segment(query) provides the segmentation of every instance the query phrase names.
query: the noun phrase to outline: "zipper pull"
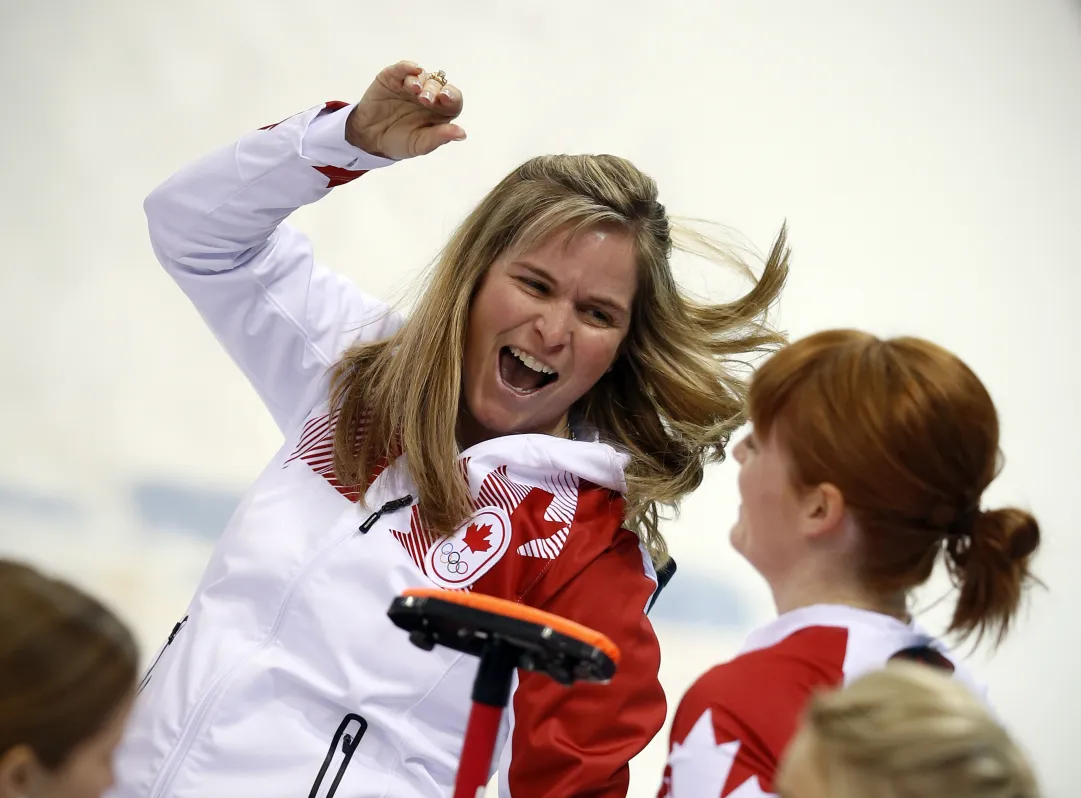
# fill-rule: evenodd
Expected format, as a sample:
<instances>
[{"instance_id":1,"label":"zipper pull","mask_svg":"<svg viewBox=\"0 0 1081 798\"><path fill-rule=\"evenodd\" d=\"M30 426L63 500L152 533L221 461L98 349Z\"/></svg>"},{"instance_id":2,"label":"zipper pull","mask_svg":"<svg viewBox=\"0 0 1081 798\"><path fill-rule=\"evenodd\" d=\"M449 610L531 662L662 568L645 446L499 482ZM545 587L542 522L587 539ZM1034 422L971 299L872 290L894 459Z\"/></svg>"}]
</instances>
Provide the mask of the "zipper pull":
<instances>
[{"instance_id":1,"label":"zipper pull","mask_svg":"<svg viewBox=\"0 0 1081 798\"><path fill-rule=\"evenodd\" d=\"M389 501L385 503L375 512L366 519L360 526L358 531L362 534L366 534L374 525L379 518L385 514L397 511L412 504L413 500L412 495L407 495L400 498Z\"/></svg>"},{"instance_id":2,"label":"zipper pull","mask_svg":"<svg viewBox=\"0 0 1081 798\"><path fill-rule=\"evenodd\" d=\"M409 494L405 495L405 496L389 501L382 506L379 511L380 515L397 511L411 505L413 501L413 496Z\"/></svg>"},{"instance_id":3,"label":"zipper pull","mask_svg":"<svg viewBox=\"0 0 1081 798\"><path fill-rule=\"evenodd\" d=\"M168 638L166 645L171 645L177 635L188 619L188 617L186 616L175 624Z\"/></svg>"}]
</instances>

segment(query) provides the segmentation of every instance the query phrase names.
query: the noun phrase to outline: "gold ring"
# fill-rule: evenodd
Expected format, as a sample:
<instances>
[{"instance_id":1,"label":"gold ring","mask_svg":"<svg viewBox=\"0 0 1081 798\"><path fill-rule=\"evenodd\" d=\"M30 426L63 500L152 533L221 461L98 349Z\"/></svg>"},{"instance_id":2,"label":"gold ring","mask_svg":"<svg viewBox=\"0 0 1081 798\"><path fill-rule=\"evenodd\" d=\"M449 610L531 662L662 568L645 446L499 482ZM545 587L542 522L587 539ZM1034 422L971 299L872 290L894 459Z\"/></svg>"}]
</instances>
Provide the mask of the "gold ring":
<instances>
[{"instance_id":1,"label":"gold ring","mask_svg":"<svg viewBox=\"0 0 1081 798\"><path fill-rule=\"evenodd\" d=\"M445 87L448 81L447 80L445 72L442 69L428 76L433 80L439 82L442 87Z\"/></svg>"}]
</instances>

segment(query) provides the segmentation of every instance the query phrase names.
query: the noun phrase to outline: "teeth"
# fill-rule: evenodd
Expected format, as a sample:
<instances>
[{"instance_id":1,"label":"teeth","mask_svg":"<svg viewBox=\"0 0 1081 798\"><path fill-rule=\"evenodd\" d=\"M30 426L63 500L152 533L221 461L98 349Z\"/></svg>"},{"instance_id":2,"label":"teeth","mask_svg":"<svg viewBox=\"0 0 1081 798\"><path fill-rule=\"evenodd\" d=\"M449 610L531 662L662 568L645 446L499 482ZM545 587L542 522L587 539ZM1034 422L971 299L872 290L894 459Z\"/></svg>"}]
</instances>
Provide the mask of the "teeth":
<instances>
[{"instance_id":1,"label":"teeth","mask_svg":"<svg viewBox=\"0 0 1081 798\"><path fill-rule=\"evenodd\" d=\"M509 347L511 353L525 365L529 368L537 372L547 374L552 374L556 373L553 369L519 349L515 347Z\"/></svg>"}]
</instances>

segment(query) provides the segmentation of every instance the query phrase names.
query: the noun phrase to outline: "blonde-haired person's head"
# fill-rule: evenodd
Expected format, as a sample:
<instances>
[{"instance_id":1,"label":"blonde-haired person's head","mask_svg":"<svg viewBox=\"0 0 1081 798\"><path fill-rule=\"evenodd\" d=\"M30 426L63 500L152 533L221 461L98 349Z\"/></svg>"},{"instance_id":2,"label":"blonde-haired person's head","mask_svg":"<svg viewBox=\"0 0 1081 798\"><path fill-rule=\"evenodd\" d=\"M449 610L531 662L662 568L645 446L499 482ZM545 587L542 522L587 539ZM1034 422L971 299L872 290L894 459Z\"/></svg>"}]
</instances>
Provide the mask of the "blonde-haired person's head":
<instances>
[{"instance_id":1,"label":"blonde-haired person's head","mask_svg":"<svg viewBox=\"0 0 1081 798\"><path fill-rule=\"evenodd\" d=\"M438 258L408 323L390 339L355 345L333 371L332 403L340 413L335 435L334 472L345 484L363 484L385 457L402 453L417 487L422 518L434 529L450 533L473 509L457 458L478 428L490 436L544 430L571 412L604 441L627 454L626 524L639 534L658 563L668 557L658 526L663 508L673 508L702 482L705 464L723 459L730 435L745 421L745 357L779 348L786 338L767 324L766 313L778 297L788 274L787 232L782 227L757 280L735 247L716 241L695 226L674 223L660 201L656 182L626 159L608 155L547 155L530 159L508 174L461 223ZM488 301L507 275L523 290L547 299L554 291L550 263L587 252L588 271L597 274L609 254L619 267L606 278L604 291L629 296L627 312L591 311L583 340L604 340L603 352L578 350L571 370L548 381L554 397L511 416L490 406L488 373L494 374L492 347L511 360L508 334L492 335L521 325L521 318ZM676 250L698 255L753 279L753 288L743 296L722 305L697 300L679 288L670 263ZM582 248L607 240L604 251Z\"/></svg>"},{"instance_id":2,"label":"blonde-haired person's head","mask_svg":"<svg viewBox=\"0 0 1081 798\"><path fill-rule=\"evenodd\" d=\"M820 694L811 702L781 764L774 788L784 798L1035 798L1040 795L1034 774L1022 751L976 696L958 681L930 667L909 663L895 663L858 679L845 688Z\"/></svg>"}]
</instances>

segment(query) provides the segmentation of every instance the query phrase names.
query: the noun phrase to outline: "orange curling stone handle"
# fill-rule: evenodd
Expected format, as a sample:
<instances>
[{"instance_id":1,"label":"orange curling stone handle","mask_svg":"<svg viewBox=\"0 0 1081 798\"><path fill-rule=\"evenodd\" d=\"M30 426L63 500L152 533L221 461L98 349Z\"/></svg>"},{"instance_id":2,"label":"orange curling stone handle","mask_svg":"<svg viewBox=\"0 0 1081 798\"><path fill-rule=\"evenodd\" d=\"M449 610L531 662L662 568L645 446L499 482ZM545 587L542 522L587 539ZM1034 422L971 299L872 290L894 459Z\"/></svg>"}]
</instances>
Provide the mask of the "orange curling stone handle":
<instances>
[{"instance_id":1,"label":"orange curling stone handle","mask_svg":"<svg viewBox=\"0 0 1081 798\"><path fill-rule=\"evenodd\" d=\"M619 648L603 634L553 614L494 597L465 592L415 588L394 599L387 614L394 624L409 632L411 643L427 651L438 645L478 657L479 663L472 690L472 707L464 734L453 798L473 798L484 793L497 743L502 715L508 703L515 669L539 672L566 686L579 682L608 682L614 674L620 660Z\"/></svg>"},{"instance_id":2,"label":"orange curling stone handle","mask_svg":"<svg viewBox=\"0 0 1081 798\"><path fill-rule=\"evenodd\" d=\"M476 593L435 589L410 589L394 600L388 614L394 623L410 633L411 641L420 648L430 650L438 645L480 657L495 644L505 651L515 651L517 668L544 673L560 683L569 685L579 681L606 682L612 678L620 661L620 650L606 635L562 617L510 601Z\"/></svg>"}]
</instances>

